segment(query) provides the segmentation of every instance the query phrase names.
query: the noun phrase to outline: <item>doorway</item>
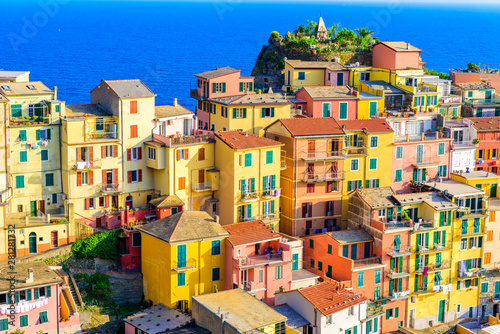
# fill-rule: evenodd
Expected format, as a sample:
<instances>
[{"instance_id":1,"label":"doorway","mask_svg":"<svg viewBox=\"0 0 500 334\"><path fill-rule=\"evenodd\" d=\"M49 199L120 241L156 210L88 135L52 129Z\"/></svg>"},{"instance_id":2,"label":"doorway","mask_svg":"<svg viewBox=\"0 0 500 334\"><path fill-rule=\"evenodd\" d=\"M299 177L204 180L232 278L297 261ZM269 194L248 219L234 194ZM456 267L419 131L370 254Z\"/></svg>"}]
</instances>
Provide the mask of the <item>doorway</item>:
<instances>
[{"instance_id":1,"label":"doorway","mask_svg":"<svg viewBox=\"0 0 500 334\"><path fill-rule=\"evenodd\" d=\"M29 252L30 254L35 253L37 253L37 236L35 232L31 232L29 235Z\"/></svg>"},{"instance_id":2,"label":"doorway","mask_svg":"<svg viewBox=\"0 0 500 334\"><path fill-rule=\"evenodd\" d=\"M113 182L113 170L107 170L106 173L106 184L112 184Z\"/></svg>"},{"instance_id":3,"label":"doorway","mask_svg":"<svg viewBox=\"0 0 500 334\"><path fill-rule=\"evenodd\" d=\"M58 246L58 232L56 231L52 231L51 234L51 248L59 247Z\"/></svg>"},{"instance_id":4,"label":"doorway","mask_svg":"<svg viewBox=\"0 0 500 334\"><path fill-rule=\"evenodd\" d=\"M129 207L127 208L131 209L133 208L133 197L130 195L126 197L125 206L125 207Z\"/></svg>"},{"instance_id":5,"label":"doorway","mask_svg":"<svg viewBox=\"0 0 500 334\"><path fill-rule=\"evenodd\" d=\"M343 86L344 80L344 73L337 73L337 86Z\"/></svg>"},{"instance_id":6,"label":"doorway","mask_svg":"<svg viewBox=\"0 0 500 334\"><path fill-rule=\"evenodd\" d=\"M37 215L37 202L35 201L31 201L30 204L30 216L32 217L36 217Z\"/></svg>"},{"instance_id":7,"label":"doorway","mask_svg":"<svg viewBox=\"0 0 500 334\"><path fill-rule=\"evenodd\" d=\"M41 213L45 214L45 201L43 200L39 200L38 203L38 209Z\"/></svg>"},{"instance_id":8,"label":"doorway","mask_svg":"<svg viewBox=\"0 0 500 334\"><path fill-rule=\"evenodd\" d=\"M443 322L445 317L445 306L446 300L440 300L439 303L438 316L438 320L439 322Z\"/></svg>"},{"instance_id":9,"label":"doorway","mask_svg":"<svg viewBox=\"0 0 500 334\"><path fill-rule=\"evenodd\" d=\"M198 174L198 180L199 184L202 184L205 182L205 171L206 170L203 169L199 170ZM204 185L200 185L202 186Z\"/></svg>"}]
</instances>

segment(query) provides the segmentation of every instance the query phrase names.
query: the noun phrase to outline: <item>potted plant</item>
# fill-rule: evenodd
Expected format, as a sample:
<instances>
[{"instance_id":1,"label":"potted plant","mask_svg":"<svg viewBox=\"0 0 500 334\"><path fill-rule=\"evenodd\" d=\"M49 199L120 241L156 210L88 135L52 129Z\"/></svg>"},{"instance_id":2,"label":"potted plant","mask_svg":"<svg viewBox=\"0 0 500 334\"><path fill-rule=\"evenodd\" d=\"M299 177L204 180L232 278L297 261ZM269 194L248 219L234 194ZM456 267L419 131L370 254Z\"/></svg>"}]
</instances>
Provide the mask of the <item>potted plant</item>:
<instances>
[{"instance_id":1,"label":"potted plant","mask_svg":"<svg viewBox=\"0 0 500 334\"><path fill-rule=\"evenodd\" d=\"M477 147L478 147L480 141L478 140L480 139L475 138L477 139L473 139L472 143Z\"/></svg>"}]
</instances>

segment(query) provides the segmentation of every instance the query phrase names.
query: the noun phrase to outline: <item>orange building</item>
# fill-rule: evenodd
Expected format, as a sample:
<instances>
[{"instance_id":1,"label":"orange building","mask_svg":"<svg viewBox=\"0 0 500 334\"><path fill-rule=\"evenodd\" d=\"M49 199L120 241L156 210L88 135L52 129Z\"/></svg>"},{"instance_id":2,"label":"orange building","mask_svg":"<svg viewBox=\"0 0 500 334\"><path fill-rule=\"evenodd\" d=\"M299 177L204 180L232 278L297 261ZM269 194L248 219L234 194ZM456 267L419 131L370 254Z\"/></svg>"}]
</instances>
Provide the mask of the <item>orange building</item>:
<instances>
[{"instance_id":1,"label":"orange building","mask_svg":"<svg viewBox=\"0 0 500 334\"><path fill-rule=\"evenodd\" d=\"M425 63L420 60L420 54L421 50L410 44L402 41L394 42L385 41L374 45L373 48L373 68L398 69L405 69L409 68L416 69L422 69Z\"/></svg>"},{"instance_id":2,"label":"orange building","mask_svg":"<svg viewBox=\"0 0 500 334\"><path fill-rule=\"evenodd\" d=\"M334 118L296 118L292 119L280 119L266 128L266 137L285 144L286 168L281 170L281 186L282 190L280 201L281 212L280 231L290 235L299 236L330 231L340 227L342 210L342 181L344 177L343 169L346 156L344 145L345 133Z\"/></svg>"}]
</instances>

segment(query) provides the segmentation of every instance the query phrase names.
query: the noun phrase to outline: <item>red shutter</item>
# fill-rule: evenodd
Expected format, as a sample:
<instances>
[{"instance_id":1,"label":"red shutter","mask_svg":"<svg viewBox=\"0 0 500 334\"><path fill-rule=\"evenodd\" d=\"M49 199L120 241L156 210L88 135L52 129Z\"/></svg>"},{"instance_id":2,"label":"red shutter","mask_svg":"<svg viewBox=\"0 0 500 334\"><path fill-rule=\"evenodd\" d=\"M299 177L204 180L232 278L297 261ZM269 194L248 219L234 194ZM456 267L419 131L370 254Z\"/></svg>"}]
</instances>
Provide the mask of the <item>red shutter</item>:
<instances>
[{"instance_id":1,"label":"red shutter","mask_svg":"<svg viewBox=\"0 0 500 334\"><path fill-rule=\"evenodd\" d=\"M181 153L180 150L177 150L177 161L181 161L180 160Z\"/></svg>"},{"instance_id":2,"label":"red shutter","mask_svg":"<svg viewBox=\"0 0 500 334\"><path fill-rule=\"evenodd\" d=\"M90 206L90 200L91 199L87 198L85 200L85 210L89 210Z\"/></svg>"},{"instance_id":3,"label":"red shutter","mask_svg":"<svg viewBox=\"0 0 500 334\"><path fill-rule=\"evenodd\" d=\"M132 175L131 171L128 171L128 183L132 183Z\"/></svg>"},{"instance_id":4,"label":"red shutter","mask_svg":"<svg viewBox=\"0 0 500 334\"><path fill-rule=\"evenodd\" d=\"M127 160L130 161L131 161L131 148L128 148L127 151Z\"/></svg>"},{"instance_id":5,"label":"red shutter","mask_svg":"<svg viewBox=\"0 0 500 334\"><path fill-rule=\"evenodd\" d=\"M107 183L107 172L106 170L102 170L102 184L106 185Z\"/></svg>"},{"instance_id":6,"label":"red shutter","mask_svg":"<svg viewBox=\"0 0 500 334\"><path fill-rule=\"evenodd\" d=\"M77 162L80 162L81 160L81 148L78 147L77 150Z\"/></svg>"},{"instance_id":7,"label":"red shutter","mask_svg":"<svg viewBox=\"0 0 500 334\"><path fill-rule=\"evenodd\" d=\"M138 182L142 182L142 169L139 169L138 172Z\"/></svg>"},{"instance_id":8,"label":"red shutter","mask_svg":"<svg viewBox=\"0 0 500 334\"><path fill-rule=\"evenodd\" d=\"M189 149L184 149L185 151L185 160L188 160L189 158Z\"/></svg>"},{"instance_id":9,"label":"red shutter","mask_svg":"<svg viewBox=\"0 0 500 334\"><path fill-rule=\"evenodd\" d=\"M77 172L77 186L81 186L82 184L82 177L81 172Z\"/></svg>"},{"instance_id":10,"label":"red shutter","mask_svg":"<svg viewBox=\"0 0 500 334\"><path fill-rule=\"evenodd\" d=\"M137 112L137 101L130 101L130 113L132 114L136 114Z\"/></svg>"},{"instance_id":11,"label":"red shutter","mask_svg":"<svg viewBox=\"0 0 500 334\"><path fill-rule=\"evenodd\" d=\"M113 172L114 176L114 183L117 184L118 184L118 170L116 167Z\"/></svg>"},{"instance_id":12,"label":"red shutter","mask_svg":"<svg viewBox=\"0 0 500 334\"><path fill-rule=\"evenodd\" d=\"M106 146L102 146L101 149L101 158L106 158Z\"/></svg>"},{"instance_id":13,"label":"red shutter","mask_svg":"<svg viewBox=\"0 0 500 334\"><path fill-rule=\"evenodd\" d=\"M105 196L105 207L108 208L110 207L110 196Z\"/></svg>"},{"instance_id":14,"label":"red shutter","mask_svg":"<svg viewBox=\"0 0 500 334\"><path fill-rule=\"evenodd\" d=\"M114 145L113 151L113 155L114 157L118 157L118 145Z\"/></svg>"},{"instance_id":15,"label":"red shutter","mask_svg":"<svg viewBox=\"0 0 500 334\"><path fill-rule=\"evenodd\" d=\"M89 148L89 161L93 161L93 148L91 145Z\"/></svg>"},{"instance_id":16,"label":"red shutter","mask_svg":"<svg viewBox=\"0 0 500 334\"><path fill-rule=\"evenodd\" d=\"M89 185L93 185L94 183L93 175L93 171L89 171L88 174L89 172Z\"/></svg>"},{"instance_id":17,"label":"red shutter","mask_svg":"<svg viewBox=\"0 0 500 334\"><path fill-rule=\"evenodd\" d=\"M142 147L140 147L136 150L138 150L138 160L142 160Z\"/></svg>"},{"instance_id":18,"label":"red shutter","mask_svg":"<svg viewBox=\"0 0 500 334\"><path fill-rule=\"evenodd\" d=\"M328 193L332 192L332 182L327 182L327 191Z\"/></svg>"}]
</instances>

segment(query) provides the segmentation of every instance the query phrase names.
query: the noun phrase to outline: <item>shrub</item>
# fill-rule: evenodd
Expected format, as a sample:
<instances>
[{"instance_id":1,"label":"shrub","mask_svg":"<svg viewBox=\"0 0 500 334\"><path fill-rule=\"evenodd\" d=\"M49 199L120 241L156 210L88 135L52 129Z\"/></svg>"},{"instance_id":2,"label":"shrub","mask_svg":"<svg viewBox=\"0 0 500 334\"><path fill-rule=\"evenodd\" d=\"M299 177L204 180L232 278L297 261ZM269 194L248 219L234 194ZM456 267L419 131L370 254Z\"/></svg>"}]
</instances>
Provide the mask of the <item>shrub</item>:
<instances>
[{"instance_id":1,"label":"shrub","mask_svg":"<svg viewBox=\"0 0 500 334\"><path fill-rule=\"evenodd\" d=\"M479 142L479 139L473 139L472 143L475 145L479 144L480 140Z\"/></svg>"},{"instance_id":2,"label":"shrub","mask_svg":"<svg viewBox=\"0 0 500 334\"><path fill-rule=\"evenodd\" d=\"M271 37L273 38L277 38L279 37L279 33L276 31L272 31L270 34Z\"/></svg>"},{"instance_id":3,"label":"shrub","mask_svg":"<svg viewBox=\"0 0 500 334\"><path fill-rule=\"evenodd\" d=\"M87 237L81 240L76 241L72 246L72 250L77 258L88 258L99 257L103 259L108 259L117 260L119 255L119 239L120 231L114 230Z\"/></svg>"}]
</instances>

